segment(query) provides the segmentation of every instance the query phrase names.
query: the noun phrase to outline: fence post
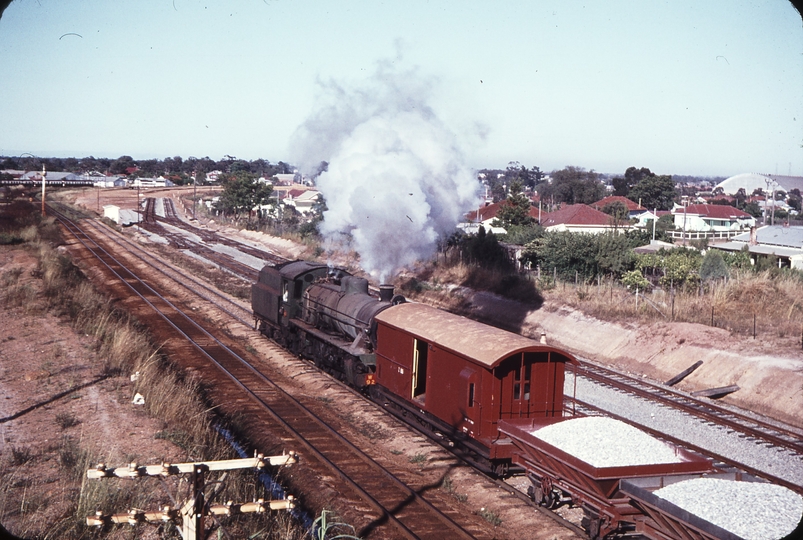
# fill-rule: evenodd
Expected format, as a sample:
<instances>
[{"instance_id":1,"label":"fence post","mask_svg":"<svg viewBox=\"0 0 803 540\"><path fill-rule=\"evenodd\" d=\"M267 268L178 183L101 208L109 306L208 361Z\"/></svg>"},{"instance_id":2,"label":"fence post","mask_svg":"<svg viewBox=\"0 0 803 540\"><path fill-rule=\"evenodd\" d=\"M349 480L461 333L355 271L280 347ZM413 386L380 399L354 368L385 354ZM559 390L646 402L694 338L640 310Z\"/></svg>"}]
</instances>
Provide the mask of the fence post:
<instances>
[{"instance_id":1,"label":"fence post","mask_svg":"<svg viewBox=\"0 0 803 540\"><path fill-rule=\"evenodd\" d=\"M638 299L639 289L637 285L635 293L636 307L636 311L638 311Z\"/></svg>"},{"instance_id":2,"label":"fence post","mask_svg":"<svg viewBox=\"0 0 803 540\"><path fill-rule=\"evenodd\" d=\"M672 311L671 318L674 322L675 310L675 292L673 286L671 289L671 301Z\"/></svg>"},{"instance_id":3,"label":"fence post","mask_svg":"<svg viewBox=\"0 0 803 540\"><path fill-rule=\"evenodd\" d=\"M714 307L712 304L711 311L711 325L713 328L714 324Z\"/></svg>"},{"instance_id":4,"label":"fence post","mask_svg":"<svg viewBox=\"0 0 803 540\"><path fill-rule=\"evenodd\" d=\"M754 312L753 330L753 338L755 341L756 337L756 315Z\"/></svg>"}]
</instances>

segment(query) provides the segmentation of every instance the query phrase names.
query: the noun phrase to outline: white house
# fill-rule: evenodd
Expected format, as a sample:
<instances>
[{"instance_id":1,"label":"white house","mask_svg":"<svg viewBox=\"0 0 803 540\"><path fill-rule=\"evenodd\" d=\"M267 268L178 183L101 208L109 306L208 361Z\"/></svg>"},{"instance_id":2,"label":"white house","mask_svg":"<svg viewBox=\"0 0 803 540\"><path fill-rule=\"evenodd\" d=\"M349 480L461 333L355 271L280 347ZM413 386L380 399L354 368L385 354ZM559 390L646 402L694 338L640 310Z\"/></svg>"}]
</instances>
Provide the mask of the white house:
<instances>
[{"instance_id":1,"label":"white house","mask_svg":"<svg viewBox=\"0 0 803 540\"><path fill-rule=\"evenodd\" d=\"M632 228L628 222L617 222L615 217L595 209L585 204L576 204L566 206L554 212L543 215L540 224L548 231L564 231L595 234L610 232L623 232Z\"/></svg>"},{"instance_id":2,"label":"white house","mask_svg":"<svg viewBox=\"0 0 803 540\"><path fill-rule=\"evenodd\" d=\"M316 190L306 190L300 193L296 194L296 190L291 190L283 201L287 205L294 206L298 212L305 214L311 212L314 206L320 198L320 192Z\"/></svg>"},{"instance_id":3,"label":"white house","mask_svg":"<svg viewBox=\"0 0 803 540\"><path fill-rule=\"evenodd\" d=\"M728 232L748 230L756 224L755 219L752 215L729 205L691 204L686 206L675 205L672 211L674 218L674 224L677 229L688 232Z\"/></svg>"}]
</instances>

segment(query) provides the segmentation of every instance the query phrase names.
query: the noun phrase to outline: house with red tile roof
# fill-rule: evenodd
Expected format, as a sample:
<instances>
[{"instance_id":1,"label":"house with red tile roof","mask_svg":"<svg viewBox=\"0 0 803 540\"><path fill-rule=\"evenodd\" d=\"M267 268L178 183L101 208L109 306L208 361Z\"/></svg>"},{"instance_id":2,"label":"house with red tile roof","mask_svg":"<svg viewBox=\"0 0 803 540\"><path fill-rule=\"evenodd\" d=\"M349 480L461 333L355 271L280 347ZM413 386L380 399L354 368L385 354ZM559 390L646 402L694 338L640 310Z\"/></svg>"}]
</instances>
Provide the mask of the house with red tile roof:
<instances>
[{"instance_id":1,"label":"house with red tile roof","mask_svg":"<svg viewBox=\"0 0 803 540\"><path fill-rule=\"evenodd\" d=\"M496 203L489 204L470 212L466 216L466 223L461 223L460 228L469 233L476 233L478 229L479 225L483 225L486 231L498 234L503 234L507 231L501 227L493 227L492 224L495 221L500 210L508 202L504 200ZM529 213L533 220L538 221L539 217L539 210L535 207L531 207ZM540 214L545 216L545 211Z\"/></svg>"},{"instance_id":2,"label":"house with red tile roof","mask_svg":"<svg viewBox=\"0 0 803 540\"><path fill-rule=\"evenodd\" d=\"M590 233L594 234L613 231L620 231L630 230L631 226L626 222L617 223L614 217L584 204L567 205L559 210L541 216L541 225L548 231L564 231Z\"/></svg>"},{"instance_id":3,"label":"house with red tile roof","mask_svg":"<svg viewBox=\"0 0 803 540\"><path fill-rule=\"evenodd\" d=\"M647 211L648 210L635 202L623 196L608 196L590 205L595 209L602 211L607 206L617 203L621 203L628 209L629 217L634 218Z\"/></svg>"},{"instance_id":4,"label":"house with red tile roof","mask_svg":"<svg viewBox=\"0 0 803 540\"><path fill-rule=\"evenodd\" d=\"M682 231L707 232L720 232L748 230L756 224L755 218L751 215L734 207L727 205L691 204L686 206L676 205L672 211L675 227Z\"/></svg>"}]
</instances>

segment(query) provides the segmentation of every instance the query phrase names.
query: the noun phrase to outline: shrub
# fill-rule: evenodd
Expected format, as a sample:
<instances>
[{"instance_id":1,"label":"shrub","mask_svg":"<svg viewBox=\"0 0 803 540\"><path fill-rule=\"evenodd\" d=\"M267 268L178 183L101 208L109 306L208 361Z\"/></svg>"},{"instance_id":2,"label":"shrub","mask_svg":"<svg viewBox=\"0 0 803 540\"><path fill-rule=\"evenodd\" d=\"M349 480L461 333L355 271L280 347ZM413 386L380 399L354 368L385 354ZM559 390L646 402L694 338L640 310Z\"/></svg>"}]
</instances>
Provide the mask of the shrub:
<instances>
[{"instance_id":1,"label":"shrub","mask_svg":"<svg viewBox=\"0 0 803 540\"><path fill-rule=\"evenodd\" d=\"M699 271L701 280L706 281L719 279L723 279L729 277L728 269L722 256L719 250L709 249L703 259Z\"/></svg>"},{"instance_id":2,"label":"shrub","mask_svg":"<svg viewBox=\"0 0 803 540\"><path fill-rule=\"evenodd\" d=\"M625 273L621 279L622 284L632 290L638 289L642 291L647 290L650 286L649 282L642 274L639 270L634 270Z\"/></svg>"}]
</instances>

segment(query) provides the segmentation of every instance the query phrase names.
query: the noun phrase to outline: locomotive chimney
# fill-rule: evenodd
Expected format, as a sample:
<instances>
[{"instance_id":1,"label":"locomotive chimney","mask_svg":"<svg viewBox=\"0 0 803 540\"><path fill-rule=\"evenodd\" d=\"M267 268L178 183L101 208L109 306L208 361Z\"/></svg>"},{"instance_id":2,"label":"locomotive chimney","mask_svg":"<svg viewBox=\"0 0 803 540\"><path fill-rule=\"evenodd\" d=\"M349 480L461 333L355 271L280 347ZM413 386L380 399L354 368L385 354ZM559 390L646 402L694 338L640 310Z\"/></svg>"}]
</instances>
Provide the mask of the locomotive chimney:
<instances>
[{"instance_id":1,"label":"locomotive chimney","mask_svg":"<svg viewBox=\"0 0 803 540\"><path fill-rule=\"evenodd\" d=\"M392 300L394 292L394 286L390 284L381 284L379 287L379 297L380 301L386 302L390 302Z\"/></svg>"}]
</instances>

